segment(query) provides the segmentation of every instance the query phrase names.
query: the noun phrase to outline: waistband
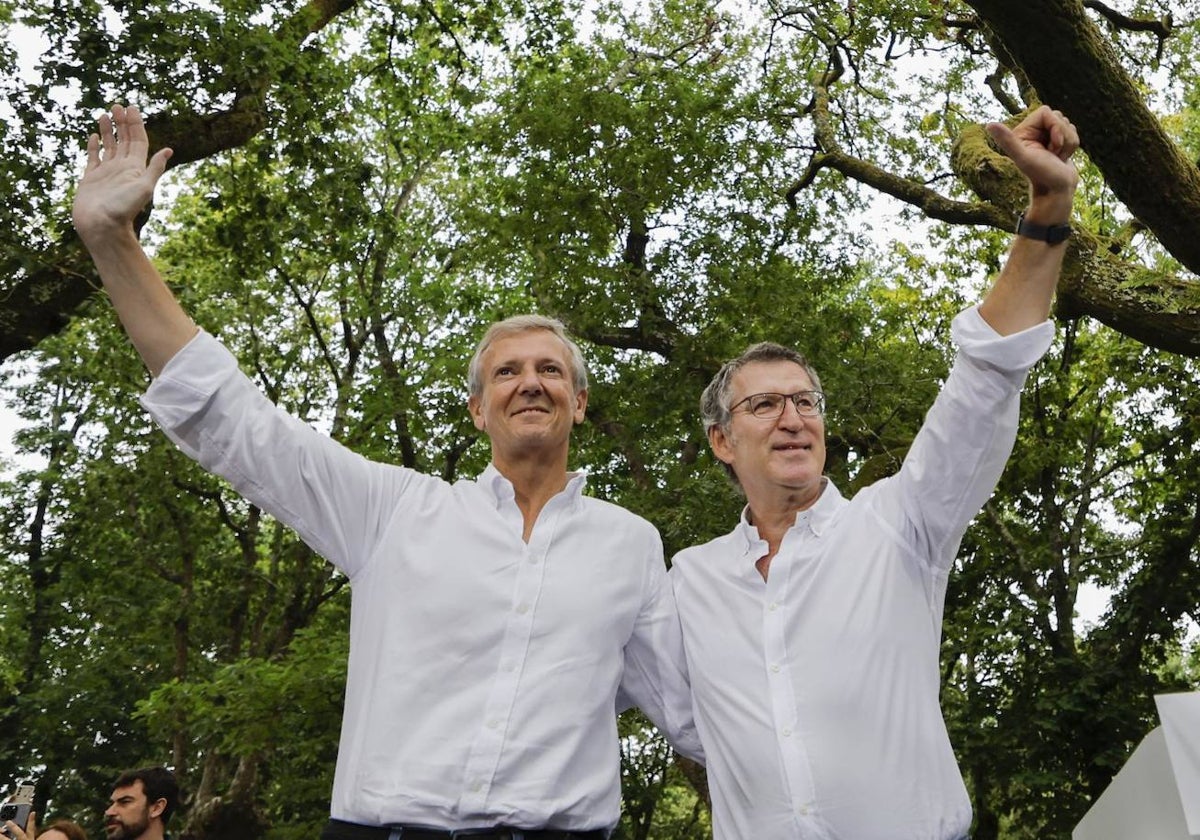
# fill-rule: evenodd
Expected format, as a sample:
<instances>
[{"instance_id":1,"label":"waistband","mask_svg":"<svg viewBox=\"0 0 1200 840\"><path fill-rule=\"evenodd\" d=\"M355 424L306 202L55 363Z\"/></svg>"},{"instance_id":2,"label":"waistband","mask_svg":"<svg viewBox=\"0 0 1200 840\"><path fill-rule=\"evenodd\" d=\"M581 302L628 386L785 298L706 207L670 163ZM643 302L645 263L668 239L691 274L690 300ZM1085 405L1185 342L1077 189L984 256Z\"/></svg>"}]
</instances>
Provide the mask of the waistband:
<instances>
[{"instance_id":1,"label":"waistband","mask_svg":"<svg viewBox=\"0 0 1200 840\"><path fill-rule=\"evenodd\" d=\"M560 829L526 829L504 826L464 829L451 829L411 825L369 826L334 819L330 819L321 833L320 840L608 840L609 834L604 830L571 831Z\"/></svg>"}]
</instances>

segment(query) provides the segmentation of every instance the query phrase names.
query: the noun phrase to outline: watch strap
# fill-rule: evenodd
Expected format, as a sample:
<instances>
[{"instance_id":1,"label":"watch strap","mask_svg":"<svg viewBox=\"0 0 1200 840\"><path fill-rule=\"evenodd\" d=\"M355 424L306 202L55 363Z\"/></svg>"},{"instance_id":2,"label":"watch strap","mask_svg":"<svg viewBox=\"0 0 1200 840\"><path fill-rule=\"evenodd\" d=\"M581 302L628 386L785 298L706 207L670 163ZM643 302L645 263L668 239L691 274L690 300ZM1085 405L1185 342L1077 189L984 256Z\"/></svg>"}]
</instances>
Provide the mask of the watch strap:
<instances>
[{"instance_id":1,"label":"watch strap","mask_svg":"<svg viewBox=\"0 0 1200 840\"><path fill-rule=\"evenodd\" d=\"M1072 229L1069 224L1049 225L1043 225L1028 221L1022 211L1018 219L1015 233L1019 236L1045 242L1052 245L1062 243L1071 235Z\"/></svg>"}]
</instances>

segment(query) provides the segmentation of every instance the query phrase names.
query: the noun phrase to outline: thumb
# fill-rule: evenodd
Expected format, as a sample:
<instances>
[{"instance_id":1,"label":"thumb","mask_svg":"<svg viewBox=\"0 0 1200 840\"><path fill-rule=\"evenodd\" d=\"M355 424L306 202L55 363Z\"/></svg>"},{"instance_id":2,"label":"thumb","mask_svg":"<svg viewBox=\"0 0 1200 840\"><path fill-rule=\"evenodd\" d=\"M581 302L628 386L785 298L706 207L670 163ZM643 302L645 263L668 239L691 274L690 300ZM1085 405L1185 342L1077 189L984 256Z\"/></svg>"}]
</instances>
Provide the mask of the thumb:
<instances>
[{"instance_id":1,"label":"thumb","mask_svg":"<svg viewBox=\"0 0 1200 840\"><path fill-rule=\"evenodd\" d=\"M173 150L168 147L164 147L154 154L148 163L147 168L152 175L155 181L164 173L168 161L173 154Z\"/></svg>"},{"instance_id":2,"label":"thumb","mask_svg":"<svg viewBox=\"0 0 1200 840\"><path fill-rule=\"evenodd\" d=\"M985 129L991 138L1008 157L1015 160L1022 150L1020 143L1016 135L1007 125L997 122L990 122L985 125Z\"/></svg>"}]
</instances>

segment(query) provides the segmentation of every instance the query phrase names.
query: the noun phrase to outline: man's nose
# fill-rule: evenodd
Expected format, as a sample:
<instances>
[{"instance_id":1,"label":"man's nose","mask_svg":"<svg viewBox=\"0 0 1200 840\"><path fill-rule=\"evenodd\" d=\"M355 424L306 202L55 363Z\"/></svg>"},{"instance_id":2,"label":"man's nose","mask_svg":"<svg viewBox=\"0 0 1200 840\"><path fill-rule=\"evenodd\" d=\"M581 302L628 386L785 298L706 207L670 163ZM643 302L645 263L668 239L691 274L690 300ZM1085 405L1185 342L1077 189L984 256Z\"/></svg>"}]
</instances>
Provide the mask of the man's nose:
<instances>
[{"instance_id":1,"label":"man's nose","mask_svg":"<svg viewBox=\"0 0 1200 840\"><path fill-rule=\"evenodd\" d=\"M540 393L543 389L543 387L540 375L536 367L531 365L521 370L519 378L519 388L522 393Z\"/></svg>"},{"instance_id":2,"label":"man's nose","mask_svg":"<svg viewBox=\"0 0 1200 840\"><path fill-rule=\"evenodd\" d=\"M798 428L802 426L807 418L800 414L795 402L792 398L785 398L783 409L777 421L778 426L786 428Z\"/></svg>"}]
</instances>

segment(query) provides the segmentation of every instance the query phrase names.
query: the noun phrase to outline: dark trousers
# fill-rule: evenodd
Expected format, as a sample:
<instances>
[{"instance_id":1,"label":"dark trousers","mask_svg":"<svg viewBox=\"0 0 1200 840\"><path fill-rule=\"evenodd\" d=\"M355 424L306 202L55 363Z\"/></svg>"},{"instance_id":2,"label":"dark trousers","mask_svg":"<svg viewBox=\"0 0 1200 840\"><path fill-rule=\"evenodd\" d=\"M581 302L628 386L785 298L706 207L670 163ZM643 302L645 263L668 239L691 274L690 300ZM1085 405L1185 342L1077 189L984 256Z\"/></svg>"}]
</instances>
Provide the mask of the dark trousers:
<instances>
[{"instance_id":1,"label":"dark trousers","mask_svg":"<svg viewBox=\"0 0 1200 840\"><path fill-rule=\"evenodd\" d=\"M450 829L403 825L378 827L362 825L330 818L319 836L321 840L607 840L608 832L601 830L576 832L552 829L524 829L502 826L478 829Z\"/></svg>"}]
</instances>

